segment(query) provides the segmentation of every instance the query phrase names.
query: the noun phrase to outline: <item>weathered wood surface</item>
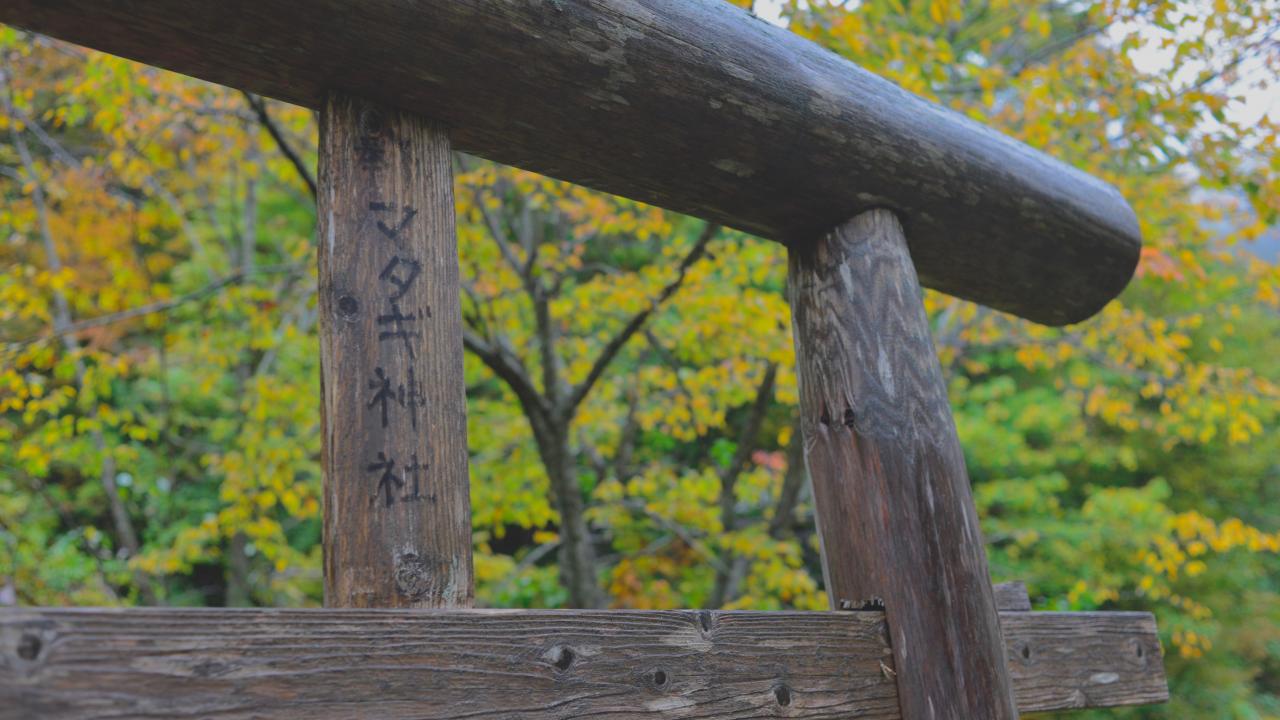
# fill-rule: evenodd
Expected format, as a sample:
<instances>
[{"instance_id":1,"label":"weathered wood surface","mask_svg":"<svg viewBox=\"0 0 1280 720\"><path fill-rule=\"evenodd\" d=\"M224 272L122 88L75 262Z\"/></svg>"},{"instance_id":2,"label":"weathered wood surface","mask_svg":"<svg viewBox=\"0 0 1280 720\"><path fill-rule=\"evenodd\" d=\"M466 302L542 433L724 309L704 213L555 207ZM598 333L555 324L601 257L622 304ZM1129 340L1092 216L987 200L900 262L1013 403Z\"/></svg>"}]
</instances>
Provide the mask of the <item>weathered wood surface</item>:
<instances>
[{"instance_id":1,"label":"weathered wood surface","mask_svg":"<svg viewBox=\"0 0 1280 720\"><path fill-rule=\"evenodd\" d=\"M824 49L718 0L150 0L4 0L0 20L158 66L316 108L329 88L355 93L448 123L458 148L495 160L706 218L787 243L804 243L869 207L893 207L904 220L921 280L925 285L1038 321L1057 325L1086 318L1126 286L1138 259L1141 235L1132 210L1113 188L1009 138L917 97Z\"/></svg>"},{"instance_id":2,"label":"weathered wood surface","mask_svg":"<svg viewBox=\"0 0 1280 720\"><path fill-rule=\"evenodd\" d=\"M469 605L473 596L465 387L450 144L445 130L430 122L354 98L335 94L322 111L318 208L320 325L323 429L325 600L328 607L453 607Z\"/></svg>"},{"instance_id":3,"label":"weathered wood surface","mask_svg":"<svg viewBox=\"0 0 1280 720\"><path fill-rule=\"evenodd\" d=\"M1020 581L1011 581L993 585L993 590L995 603L998 610L1003 611L1031 611L1031 605L1027 589L1024 583Z\"/></svg>"},{"instance_id":4,"label":"weathered wood surface","mask_svg":"<svg viewBox=\"0 0 1280 720\"><path fill-rule=\"evenodd\" d=\"M807 247L791 249L788 280L797 353L801 420L807 466L811 477L827 587L834 609L884 604L901 686L902 713L906 718L1005 719L1016 715L980 528L943 378L902 228L890 211L881 209L859 215Z\"/></svg>"},{"instance_id":5,"label":"weathered wood surface","mask_svg":"<svg viewBox=\"0 0 1280 720\"><path fill-rule=\"evenodd\" d=\"M809 613L578 611L448 611L161 609L0 609L0 720L81 720L91 718L289 718L324 719L551 718L864 718L886 720L899 718L893 658L886 643L882 612ZM1154 620L1146 613L1005 613L1004 618L1018 703L1024 712L1155 702L1167 698Z\"/></svg>"},{"instance_id":6,"label":"weathered wood surface","mask_svg":"<svg viewBox=\"0 0 1280 720\"><path fill-rule=\"evenodd\" d=\"M1005 638L1012 682L1018 707L1024 712L1165 703L1169 696L1155 620L1149 613L1101 612L1079 613L1001 612L1001 626Z\"/></svg>"}]
</instances>

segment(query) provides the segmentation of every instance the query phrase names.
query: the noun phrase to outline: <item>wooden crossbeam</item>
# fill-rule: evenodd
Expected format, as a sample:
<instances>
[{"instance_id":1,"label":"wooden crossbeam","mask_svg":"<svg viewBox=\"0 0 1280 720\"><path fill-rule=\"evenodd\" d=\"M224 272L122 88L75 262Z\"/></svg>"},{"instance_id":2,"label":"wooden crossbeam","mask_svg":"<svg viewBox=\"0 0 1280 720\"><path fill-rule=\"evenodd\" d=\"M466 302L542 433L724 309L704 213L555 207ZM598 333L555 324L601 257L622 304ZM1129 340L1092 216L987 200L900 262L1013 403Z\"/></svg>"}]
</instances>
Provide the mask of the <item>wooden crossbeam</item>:
<instances>
[{"instance_id":1,"label":"wooden crossbeam","mask_svg":"<svg viewBox=\"0 0 1280 720\"><path fill-rule=\"evenodd\" d=\"M903 220L923 284L1050 325L1078 321L1094 313L1126 286L1139 258L1140 230L1132 209L1113 187L871 74L831 52L719 0L182 0L3 0L0 21L223 84L318 108L331 89L353 93L446 123L457 147L491 159L717 221L790 244L806 242L867 208L892 207Z\"/></svg>"},{"instance_id":2,"label":"wooden crossbeam","mask_svg":"<svg viewBox=\"0 0 1280 720\"><path fill-rule=\"evenodd\" d=\"M215 717L228 719L473 718L699 718L706 720L753 717L900 719L895 665L882 612L553 611L150 609L0 609L0 720ZM1154 619L1147 613L1004 613L1001 618L1017 704L1022 713L1160 702L1168 698Z\"/></svg>"}]
</instances>

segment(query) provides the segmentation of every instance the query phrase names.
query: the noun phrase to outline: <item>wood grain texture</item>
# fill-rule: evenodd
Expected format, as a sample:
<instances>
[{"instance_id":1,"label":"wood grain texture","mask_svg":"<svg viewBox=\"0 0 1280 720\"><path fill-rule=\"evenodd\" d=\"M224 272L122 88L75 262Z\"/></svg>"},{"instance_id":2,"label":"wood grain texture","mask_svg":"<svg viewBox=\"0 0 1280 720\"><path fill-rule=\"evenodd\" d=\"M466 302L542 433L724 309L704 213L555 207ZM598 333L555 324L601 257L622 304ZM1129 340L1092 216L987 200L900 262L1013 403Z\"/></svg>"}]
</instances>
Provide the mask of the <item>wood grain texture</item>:
<instances>
[{"instance_id":1,"label":"wood grain texture","mask_svg":"<svg viewBox=\"0 0 1280 720\"><path fill-rule=\"evenodd\" d=\"M1024 583L1020 581L1011 581L993 585L993 590L995 603L998 610L1003 611L1031 611L1031 605L1027 589Z\"/></svg>"},{"instance_id":2,"label":"wood grain texture","mask_svg":"<svg viewBox=\"0 0 1280 720\"><path fill-rule=\"evenodd\" d=\"M924 100L811 43L718 0L159 0L4 0L0 20L147 63L316 108L329 87L364 96L447 123L458 148L495 160L701 217L784 242L806 244L835 225L870 207L893 207L906 225L921 280L928 286L1041 322L1059 324L1085 319L1126 286L1139 257L1140 233L1134 213L1114 188L1009 138Z\"/></svg>"},{"instance_id":3,"label":"wood grain texture","mask_svg":"<svg viewBox=\"0 0 1280 720\"><path fill-rule=\"evenodd\" d=\"M900 717L883 612L771 613L696 611L448 611L161 609L0 609L0 720L77 720L117 718L334 719L467 719L686 718L860 718L894 720ZM1142 613L1003 614L1019 705L1024 712L1160 701L1166 697L1154 620Z\"/></svg>"},{"instance_id":4,"label":"wood grain texture","mask_svg":"<svg viewBox=\"0 0 1280 720\"><path fill-rule=\"evenodd\" d=\"M1150 613L1126 612L1052 613L1046 612L1001 612L1001 621L1017 706L1025 712L1164 703L1169 697L1161 647L1154 618Z\"/></svg>"},{"instance_id":5,"label":"wood grain texture","mask_svg":"<svg viewBox=\"0 0 1280 720\"><path fill-rule=\"evenodd\" d=\"M331 607L453 607L470 605L473 593L463 351L450 144L445 130L429 121L336 93L322 111L318 208L319 285L323 427L325 603Z\"/></svg>"},{"instance_id":6,"label":"wood grain texture","mask_svg":"<svg viewBox=\"0 0 1280 720\"><path fill-rule=\"evenodd\" d=\"M824 577L833 608L884 605L897 664L903 717L914 719L1017 718L980 528L940 366L933 345L917 279L900 225L889 210L873 210L855 217L806 249L792 248L789 265L789 282L800 391L801 426L823 554Z\"/></svg>"}]
</instances>

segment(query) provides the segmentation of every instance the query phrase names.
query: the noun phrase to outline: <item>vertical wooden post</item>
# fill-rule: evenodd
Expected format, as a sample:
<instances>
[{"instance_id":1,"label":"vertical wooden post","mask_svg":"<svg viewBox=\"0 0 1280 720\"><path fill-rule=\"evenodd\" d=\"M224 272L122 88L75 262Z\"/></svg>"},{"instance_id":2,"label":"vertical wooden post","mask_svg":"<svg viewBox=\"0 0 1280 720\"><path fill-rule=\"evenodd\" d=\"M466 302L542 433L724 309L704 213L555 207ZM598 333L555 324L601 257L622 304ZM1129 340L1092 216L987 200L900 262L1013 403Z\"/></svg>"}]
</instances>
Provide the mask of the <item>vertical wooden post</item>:
<instances>
[{"instance_id":1,"label":"vertical wooden post","mask_svg":"<svg viewBox=\"0 0 1280 720\"><path fill-rule=\"evenodd\" d=\"M899 222L888 210L873 210L858 216L809 246L791 249L789 279L800 388L805 455L813 483L826 582L833 608L844 608L883 603L891 636L902 716L906 719L1004 720L1017 717L981 534L942 373L932 343L917 277Z\"/></svg>"},{"instance_id":2,"label":"vertical wooden post","mask_svg":"<svg viewBox=\"0 0 1280 720\"><path fill-rule=\"evenodd\" d=\"M451 607L471 605L473 590L463 353L450 146L447 131L429 121L344 95L331 95L321 116L319 191L319 291L323 409L325 604L330 607Z\"/></svg>"}]
</instances>

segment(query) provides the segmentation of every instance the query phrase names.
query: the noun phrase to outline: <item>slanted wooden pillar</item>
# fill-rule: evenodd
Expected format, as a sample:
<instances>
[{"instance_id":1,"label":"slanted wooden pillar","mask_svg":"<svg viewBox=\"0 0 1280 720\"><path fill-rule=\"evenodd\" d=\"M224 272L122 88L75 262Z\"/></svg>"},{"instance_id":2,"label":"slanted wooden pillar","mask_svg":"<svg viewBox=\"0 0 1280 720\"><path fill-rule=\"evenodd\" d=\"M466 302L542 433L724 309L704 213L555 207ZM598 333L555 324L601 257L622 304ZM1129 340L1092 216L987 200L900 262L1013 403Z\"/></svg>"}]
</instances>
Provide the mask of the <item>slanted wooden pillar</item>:
<instances>
[{"instance_id":1,"label":"slanted wooden pillar","mask_svg":"<svg viewBox=\"0 0 1280 720\"><path fill-rule=\"evenodd\" d=\"M424 119L341 94L333 94L322 109L318 208L320 325L323 408L324 536L325 604L329 607L464 607L472 604L473 589L462 331L449 137L443 128Z\"/></svg>"},{"instance_id":2,"label":"slanted wooden pillar","mask_svg":"<svg viewBox=\"0 0 1280 720\"><path fill-rule=\"evenodd\" d=\"M791 249L789 279L800 388L805 457L812 478L827 588L834 609L884 603L893 652L903 719L1005 720L1017 717L982 538L942 374L932 343L917 277L900 224L889 210L875 210L859 215L811 245Z\"/></svg>"}]
</instances>

